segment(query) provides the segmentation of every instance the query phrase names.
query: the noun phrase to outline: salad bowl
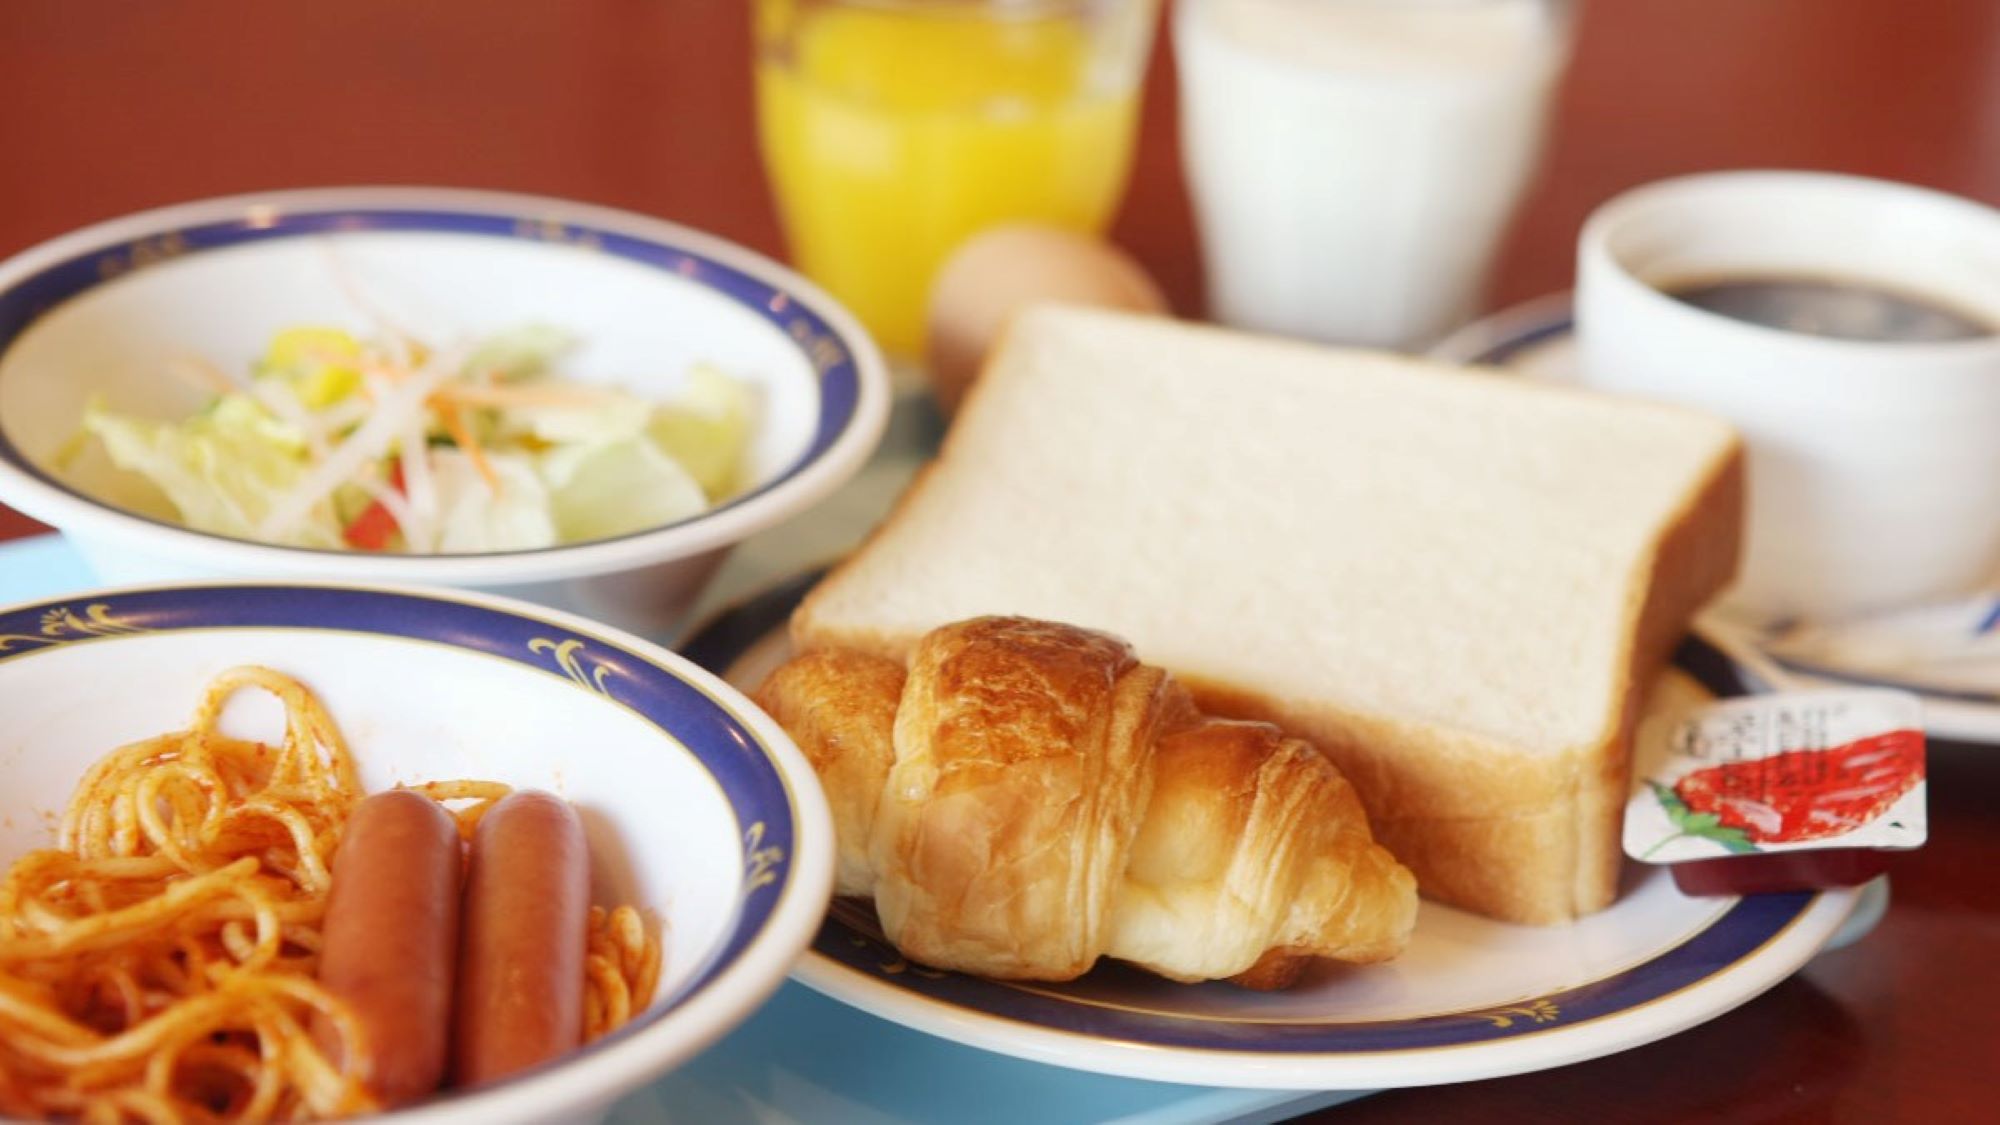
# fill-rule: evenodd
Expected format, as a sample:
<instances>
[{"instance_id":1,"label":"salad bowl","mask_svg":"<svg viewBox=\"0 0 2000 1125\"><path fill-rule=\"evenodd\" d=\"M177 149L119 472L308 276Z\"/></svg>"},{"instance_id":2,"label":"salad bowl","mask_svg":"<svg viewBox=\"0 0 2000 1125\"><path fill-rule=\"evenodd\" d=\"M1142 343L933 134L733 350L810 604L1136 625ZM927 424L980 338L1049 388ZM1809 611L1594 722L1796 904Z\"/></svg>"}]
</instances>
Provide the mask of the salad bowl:
<instances>
[{"instance_id":1,"label":"salad bowl","mask_svg":"<svg viewBox=\"0 0 2000 1125\"><path fill-rule=\"evenodd\" d=\"M665 630L682 617L733 543L806 511L853 475L875 449L888 414L888 378L876 346L845 310L790 270L720 239L633 213L540 197L426 188L335 188L211 199L115 219L55 239L0 262L0 501L60 529L106 584L213 578L314 579L459 587L510 595L647 631ZM738 425L729 431L727 489L689 494L691 473L650 443L635 456L613 440L640 428L590 418L603 403L693 403L718 384L733 394ZM524 408L488 408L471 430L435 416L437 382L495 352L561 368L557 393L578 396L558 423ZM302 339L406 357L400 371L311 371L305 382L270 377L274 355ZM463 393L522 397L490 373ZM325 395L329 373L350 378Z\"/></svg>"}]
</instances>

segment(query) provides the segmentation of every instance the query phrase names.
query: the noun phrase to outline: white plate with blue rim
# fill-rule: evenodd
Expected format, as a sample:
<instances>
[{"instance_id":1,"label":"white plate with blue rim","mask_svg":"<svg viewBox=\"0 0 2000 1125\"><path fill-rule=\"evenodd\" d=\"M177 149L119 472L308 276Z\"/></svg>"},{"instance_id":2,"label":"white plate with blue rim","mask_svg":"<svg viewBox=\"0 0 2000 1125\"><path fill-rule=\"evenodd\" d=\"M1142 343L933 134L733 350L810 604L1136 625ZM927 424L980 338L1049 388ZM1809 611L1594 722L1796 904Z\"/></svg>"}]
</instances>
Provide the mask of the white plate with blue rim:
<instances>
[{"instance_id":1,"label":"white plate with blue rim","mask_svg":"<svg viewBox=\"0 0 2000 1125\"><path fill-rule=\"evenodd\" d=\"M1724 644L1750 686L1758 690L1853 686L1887 687L1910 691L1923 698L1926 731L1932 738L2000 745L2000 592L1942 603L1914 606L1842 622L1792 622L1754 631L1737 622L1704 618L1700 626L1707 636ZM1528 301L1461 328L1431 348L1430 356L1451 362L1494 366L1553 383L1576 383L1577 368L1571 295L1561 292Z\"/></svg>"},{"instance_id":2,"label":"white plate with blue rim","mask_svg":"<svg viewBox=\"0 0 2000 1125\"><path fill-rule=\"evenodd\" d=\"M776 989L820 922L831 886L831 821L809 765L780 729L744 698L684 659L639 638L569 615L491 596L329 584L229 583L116 589L0 607L0 869L31 849L53 846L53 825L88 764L126 743L186 727L204 685L230 666L259 663L297 678L322 699L354 755L365 790L424 780L476 777L554 791L577 805L590 843L594 901L636 904L659 920L664 950L663 976L654 1001L623 1028L547 1064L477 1092L444 1096L372 1119L388 1123L417 1119L434 1124L589 1120L615 1100L698 1052L747 1017ZM222 719L231 733L278 742L283 719L272 699L233 698Z\"/></svg>"},{"instance_id":3,"label":"white plate with blue rim","mask_svg":"<svg viewBox=\"0 0 2000 1125\"><path fill-rule=\"evenodd\" d=\"M1412 946L1393 963L1370 966L1318 965L1298 987L1282 992L1250 992L1225 983L1181 986L1112 963L1061 986L993 981L911 964L884 941L867 904L837 900L794 976L817 991L908 1027L1006 1055L1110 1075L1189 1084L1284 1089L1370 1089L1463 1081L1555 1067L1639 1046L1725 1013L1784 979L1842 933L1865 895L1859 890L1703 899L1682 896L1665 870L1631 865L1615 906L1571 925L1545 928L1508 925L1428 902L1422 904ZM715 616L689 636L683 654L747 690L789 653L784 626L791 610L819 575L798 576ZM1749 690L1731 661L1707 643L1693 640L1677 654L1677 665L1719 695Z\"/></svg>"}]
</instances>

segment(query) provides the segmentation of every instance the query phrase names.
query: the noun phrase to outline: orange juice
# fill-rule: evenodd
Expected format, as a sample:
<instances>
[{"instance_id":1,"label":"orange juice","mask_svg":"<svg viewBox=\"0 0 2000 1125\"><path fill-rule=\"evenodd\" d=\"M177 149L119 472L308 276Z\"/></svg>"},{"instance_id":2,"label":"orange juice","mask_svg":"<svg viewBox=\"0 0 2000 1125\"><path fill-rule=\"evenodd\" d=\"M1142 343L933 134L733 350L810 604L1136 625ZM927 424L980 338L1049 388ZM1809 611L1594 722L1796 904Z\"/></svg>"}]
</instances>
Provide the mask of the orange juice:
<instances>
[{"instance_id":1,"label":"orange juice","mask_svg":"<svg viewBox=\"0 0 2000 1125\"><path fill-rule=\"evenodd\" d=\"M1077 16L1058 9L957 4L798 5L795 0L762 0L757 80L762 149L796 264L859 315L889 352L909 356L920 350L925 296L937 267L962 240L986 227L1007 221L1038 221L1094 234L1108 224L1127 177L1136 107L1136 81L1106 82L1089 27Z\"/></svg>"}]
</instances>

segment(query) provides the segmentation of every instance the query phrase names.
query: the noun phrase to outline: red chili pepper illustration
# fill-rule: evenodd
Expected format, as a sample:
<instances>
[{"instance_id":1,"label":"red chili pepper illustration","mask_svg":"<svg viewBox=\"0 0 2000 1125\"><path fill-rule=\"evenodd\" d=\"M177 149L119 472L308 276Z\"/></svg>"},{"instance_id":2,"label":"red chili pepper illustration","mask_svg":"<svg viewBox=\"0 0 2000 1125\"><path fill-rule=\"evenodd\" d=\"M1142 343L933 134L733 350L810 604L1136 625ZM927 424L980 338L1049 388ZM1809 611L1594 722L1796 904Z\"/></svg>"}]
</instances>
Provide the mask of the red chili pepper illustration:
<instances>
[{"instance_id":1,"label":"red chili pepper illustration","mask_svg":"<svg viewBox=\"0 0 2000 1125\"><path fill-rule=\"evenodd\" d=\"M1732 851L1751 851L1756 843L1792 843L1847 833L1879 816L1924 777L1924 741L1915 730L1897 730L1830 748L1793 750L1767 757L1712 765L1680 778L1671 791L1656 785L1654 790L1681 834L1711 838Z\"/></svg>"}]
</instances>

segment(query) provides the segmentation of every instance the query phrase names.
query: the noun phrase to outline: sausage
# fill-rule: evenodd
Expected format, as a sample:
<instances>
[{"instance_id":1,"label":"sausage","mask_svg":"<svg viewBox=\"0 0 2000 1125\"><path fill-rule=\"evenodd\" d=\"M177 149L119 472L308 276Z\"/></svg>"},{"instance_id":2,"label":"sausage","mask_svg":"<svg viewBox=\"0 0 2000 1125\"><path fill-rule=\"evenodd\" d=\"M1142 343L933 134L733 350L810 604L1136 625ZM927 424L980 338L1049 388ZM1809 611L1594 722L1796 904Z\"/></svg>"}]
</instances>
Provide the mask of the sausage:
<instances>
[{"instance_id":1,"label":"sausage","mask_svg":"<svg viewBox=\"0 0 2000 1125\"><path fill-rule=\"evenodd\" d=\"M576 1047L581 1041L589 885L589 857L581 822L568 802L544 792L520 791L500 800L482 818L474 835L466 879L453 1036L453 1076L460 1086L482 1085L538 1064Z\"/></svg>"},{"instance_id":2,"label":"sausage","mask_svg":"<svg viewBox=\"0 0 2000 1125\"><path fill-rule=\"evenodd\" d=\"M334 859L318 972L322 985L352 1008L365 1034L367 1050L359 1077L364 1087L387 1107L405 1104L432 1094L444 1076L457 952L462 857L455 820L436 801L407 790L390 790L365 799L352 814ZM316 1026L322 1044L334 1036L323 1020Z\"/></svg>"}]
</instances>

